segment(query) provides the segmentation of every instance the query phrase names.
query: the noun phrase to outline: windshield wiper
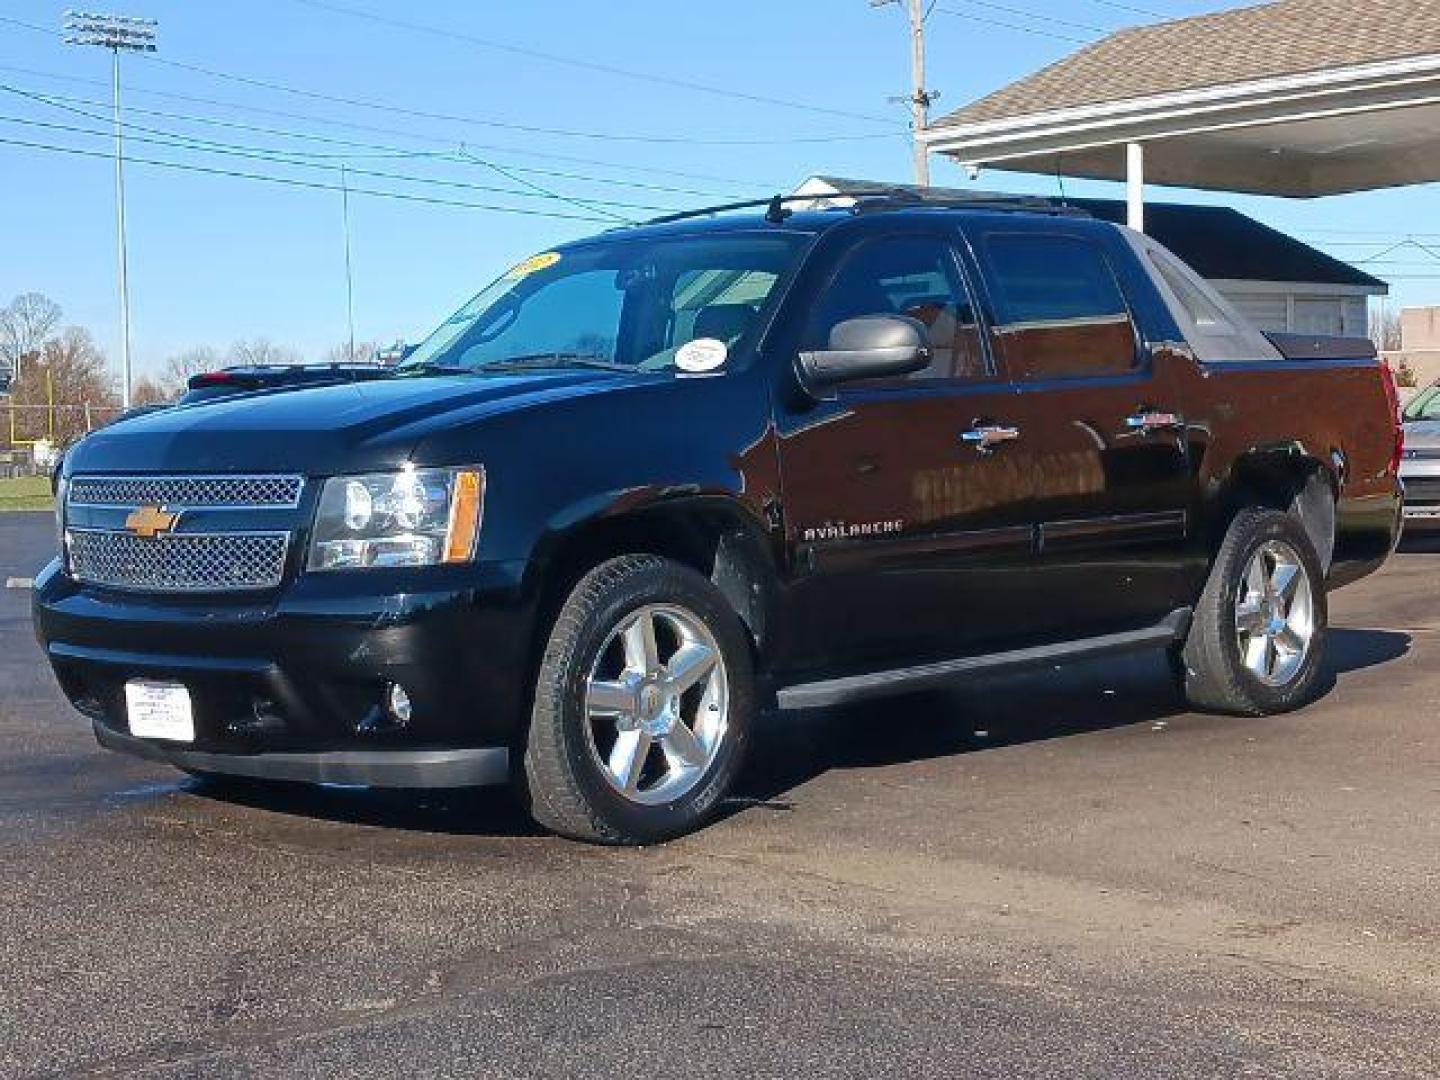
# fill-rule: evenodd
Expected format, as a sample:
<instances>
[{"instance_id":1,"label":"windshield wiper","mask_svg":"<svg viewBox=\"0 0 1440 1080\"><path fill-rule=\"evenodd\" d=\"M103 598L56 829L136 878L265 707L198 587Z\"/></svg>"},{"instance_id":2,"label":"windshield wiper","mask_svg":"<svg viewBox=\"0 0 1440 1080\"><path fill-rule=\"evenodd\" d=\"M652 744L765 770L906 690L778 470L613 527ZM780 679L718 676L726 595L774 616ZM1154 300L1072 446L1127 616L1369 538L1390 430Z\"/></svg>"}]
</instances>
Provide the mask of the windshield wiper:
<instances>
[{"instance_id":1,"label":"windshield wiper","mask_svg":"<svg viewBox=\"0 0 1440 1080\"><path fill-rule=\"evenodd\" d=\"M478 372L501 370L521 370L560 367L578 367L627 373L635 373L635 366L612 361L592 354L557 352L547 352L511 357L477 366L473 371Z\"/></svg>"},{"instance_id":2,"label":"windshield wiper","mask_svg":"<svg viewBox=\"0 0 1440 1080\"><path fill-rule=\"evenodd\" d=\"M422 362L414 364L397 366L392 373L392 377L400 377L412 375L466 375L474 373L474 369L465 367L428 362Z\"/></svg>"}]
</instances>

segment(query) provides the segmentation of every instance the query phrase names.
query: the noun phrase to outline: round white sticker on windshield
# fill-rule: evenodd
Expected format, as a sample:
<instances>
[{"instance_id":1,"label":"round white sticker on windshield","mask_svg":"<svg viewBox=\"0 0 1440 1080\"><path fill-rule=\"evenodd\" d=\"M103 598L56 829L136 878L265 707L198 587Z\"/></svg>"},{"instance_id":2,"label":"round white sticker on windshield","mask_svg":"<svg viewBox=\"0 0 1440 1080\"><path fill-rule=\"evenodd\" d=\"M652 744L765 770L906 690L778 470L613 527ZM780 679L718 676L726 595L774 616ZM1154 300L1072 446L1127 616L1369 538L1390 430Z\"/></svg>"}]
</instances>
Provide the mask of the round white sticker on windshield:
<instances>
[{"instance_id":1,"label":"round white sticker on windshield","mask_svg":"<svg viewBox=\"0 0 1440 1080\"><path fill-rule=\"evenodd\" d=\"M675 364L678 369L685 372L698 373L713 371L724 365L728 355L728 348L724 341L712 338L699 338L691 341L682 346L675 355Z\"/></svg>"}]
</instances>

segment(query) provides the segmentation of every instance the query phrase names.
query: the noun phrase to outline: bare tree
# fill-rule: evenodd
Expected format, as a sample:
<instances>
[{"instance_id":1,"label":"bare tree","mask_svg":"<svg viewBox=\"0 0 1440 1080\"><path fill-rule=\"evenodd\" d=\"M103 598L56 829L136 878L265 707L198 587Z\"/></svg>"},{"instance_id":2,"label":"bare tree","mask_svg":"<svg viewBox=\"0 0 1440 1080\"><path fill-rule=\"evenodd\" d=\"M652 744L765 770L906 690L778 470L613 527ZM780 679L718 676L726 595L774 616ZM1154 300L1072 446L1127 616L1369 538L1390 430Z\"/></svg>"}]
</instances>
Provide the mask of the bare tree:
<instances>
[{"instance_id":1,"label":"bare tree","mask_svg":"<svg viewBox=\"0 0 1440 1080\"><path fill-rule=\"evenodd\" d=\"M0 367L11 374L19 382L23 362L36 356L60 322L62 310L56 303L40 293L27 293L15 297L10 303L0 310Z\"/></svg>"},{"instance_id":2,"label":"bare tree","mask_svg":"<svg viewBox=\"0 0 1440 1080\"><path fill-rule=\"evenodd\" d=\"M1401 312L1389 303L1382 302L1373 309L1370 324L1370 337L1379 352L1392 352L1400 350L1403 345Z\"/></svg>"},{"instance_id":3,"label":"bare tree","mask_svg":"<svg viewBox=\"0 0 1440 1080\"><path fill-rule=\"evenodd\" d=\"M291 365L301 363L303 358L299 352L287 346L278 345L263 336L247 340L243 339L234 343L229 350L228 362L237 365Z\"/></svg>"},{"instance_id":4,"label":"bare tree","mask_svg":"<svg viewBox=\"0 0 1440 1080\"><path fill-rule=\"evenodd\" d=\"M224 361L218 351L211 347L202 345L193 347L171 356L166 360L158 377L152 380L165 398L175 397L184 392L189 379L194 375L216 370L224 365ZM132 401L136 395L132 387Z\"/></svg>"},{"instance_id":5,"label":"bare tree","mask_svg":"<svg viewBox=\"0 0 1440 1080\"><path fill-rule=\"evenodd\" d=\"M380 348L379 344L374 342L356 342L352 344L348 340L339 343L328 350L323 357L324 363L376 363Z\"/></svg>"},{"instance_id":6,"label":"bare tree","mask_svg":"<svg viewBox=\"0 0 1440 1080\"><path fill-rule=\"evenodd\" d=\"M87 407L94 412L111 413L120 403L116 379L108 369L105 358L87 331L78 327L70 327L48 339L12 386L12 400L16 410L16 435L23 440L52 436L63 445L71 442L87 431Z\"/></svg>"},{"instance_id":7,"label":"bare tree","mask_svg":"<svg viewBox=\"0 0 1440 1080\"><path fill-rule=\"evenodd\" d=\"M178 396L161 378L152 376L141 376L132 383L131 394L132 407L140 407L166 403Z\"/></svg>"}]
</instances>

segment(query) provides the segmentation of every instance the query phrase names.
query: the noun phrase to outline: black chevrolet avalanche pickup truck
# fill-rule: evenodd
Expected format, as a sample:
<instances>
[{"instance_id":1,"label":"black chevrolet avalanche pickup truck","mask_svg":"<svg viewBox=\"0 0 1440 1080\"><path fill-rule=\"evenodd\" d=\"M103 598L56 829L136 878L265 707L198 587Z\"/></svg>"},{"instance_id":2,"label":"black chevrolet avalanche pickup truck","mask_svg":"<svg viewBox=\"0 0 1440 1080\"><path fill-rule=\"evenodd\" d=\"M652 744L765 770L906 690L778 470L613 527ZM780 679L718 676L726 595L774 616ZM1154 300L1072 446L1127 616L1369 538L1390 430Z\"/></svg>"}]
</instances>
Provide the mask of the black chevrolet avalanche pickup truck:
<instances>
[{"instance_id":1,"label":"black chevrolet avalanche pickup truck","mask_svg":"<svg viewBox=\"0 0 1440 1080\"><path fill-rule=\"evenodd\" d=\"M758 710L822 707L1003 670L1131 650L1162 649L1193 706L1247 716L1301 706L1321 688L1328 591L1376 569L1394 548L1400 526L1399 433L1392 385L1366 342L1262 335L1178 259L1146 237L1043 202L939 203L882 195L840 207L793 210L786 200L685 215L559 247L522 262L471 300L386 377L317 386L269 387L137 416L85 438L66 458L58 499L62 552L35 583L36 630L62 688L105 746L208 776L413 788L513 783L539 823L571 837L610 843L651 843L697 827L733 787Z\"/></svg>"}]
</instances>

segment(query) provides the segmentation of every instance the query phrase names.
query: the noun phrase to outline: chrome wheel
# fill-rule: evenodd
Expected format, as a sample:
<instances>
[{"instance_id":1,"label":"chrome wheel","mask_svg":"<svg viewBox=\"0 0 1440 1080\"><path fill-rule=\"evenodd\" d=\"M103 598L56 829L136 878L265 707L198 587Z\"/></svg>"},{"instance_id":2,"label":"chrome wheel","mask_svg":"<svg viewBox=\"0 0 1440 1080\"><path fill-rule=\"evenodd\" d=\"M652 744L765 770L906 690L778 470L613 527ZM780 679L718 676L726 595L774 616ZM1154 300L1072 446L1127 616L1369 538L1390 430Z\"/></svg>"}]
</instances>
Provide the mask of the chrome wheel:
<instances>
[{"instance_id":1,"label":"chrome wheel","mask_svg":"<svg viewBox=\"0 0 1440 1080\"><path fill-rule=\"evenodd\" d=\"M1313 598L1307 572L1297 551L1283 540L1270 540L1257 549L1251 558L1237 592L1235 608L1235 629L1241 662L1255 677L1268 686L1285 686L1300 672L1309 654L1315 631Z\"/></svg>"},{"instance_id":2,"label":"chrome wheel","mask_svg":"<svg viewBox=\"0 0 1440 1080\"><path fill-rule=\"evenodd\" d=\"M719 646L704 622L692 613L675 605L648 605L628 615L607 637L590 672L585 689L585 727L591 752L610 786L628 800L647 805L666 803L686 795L706 775L727 736L729 685Z\"/></svg>"}]
</instances>

